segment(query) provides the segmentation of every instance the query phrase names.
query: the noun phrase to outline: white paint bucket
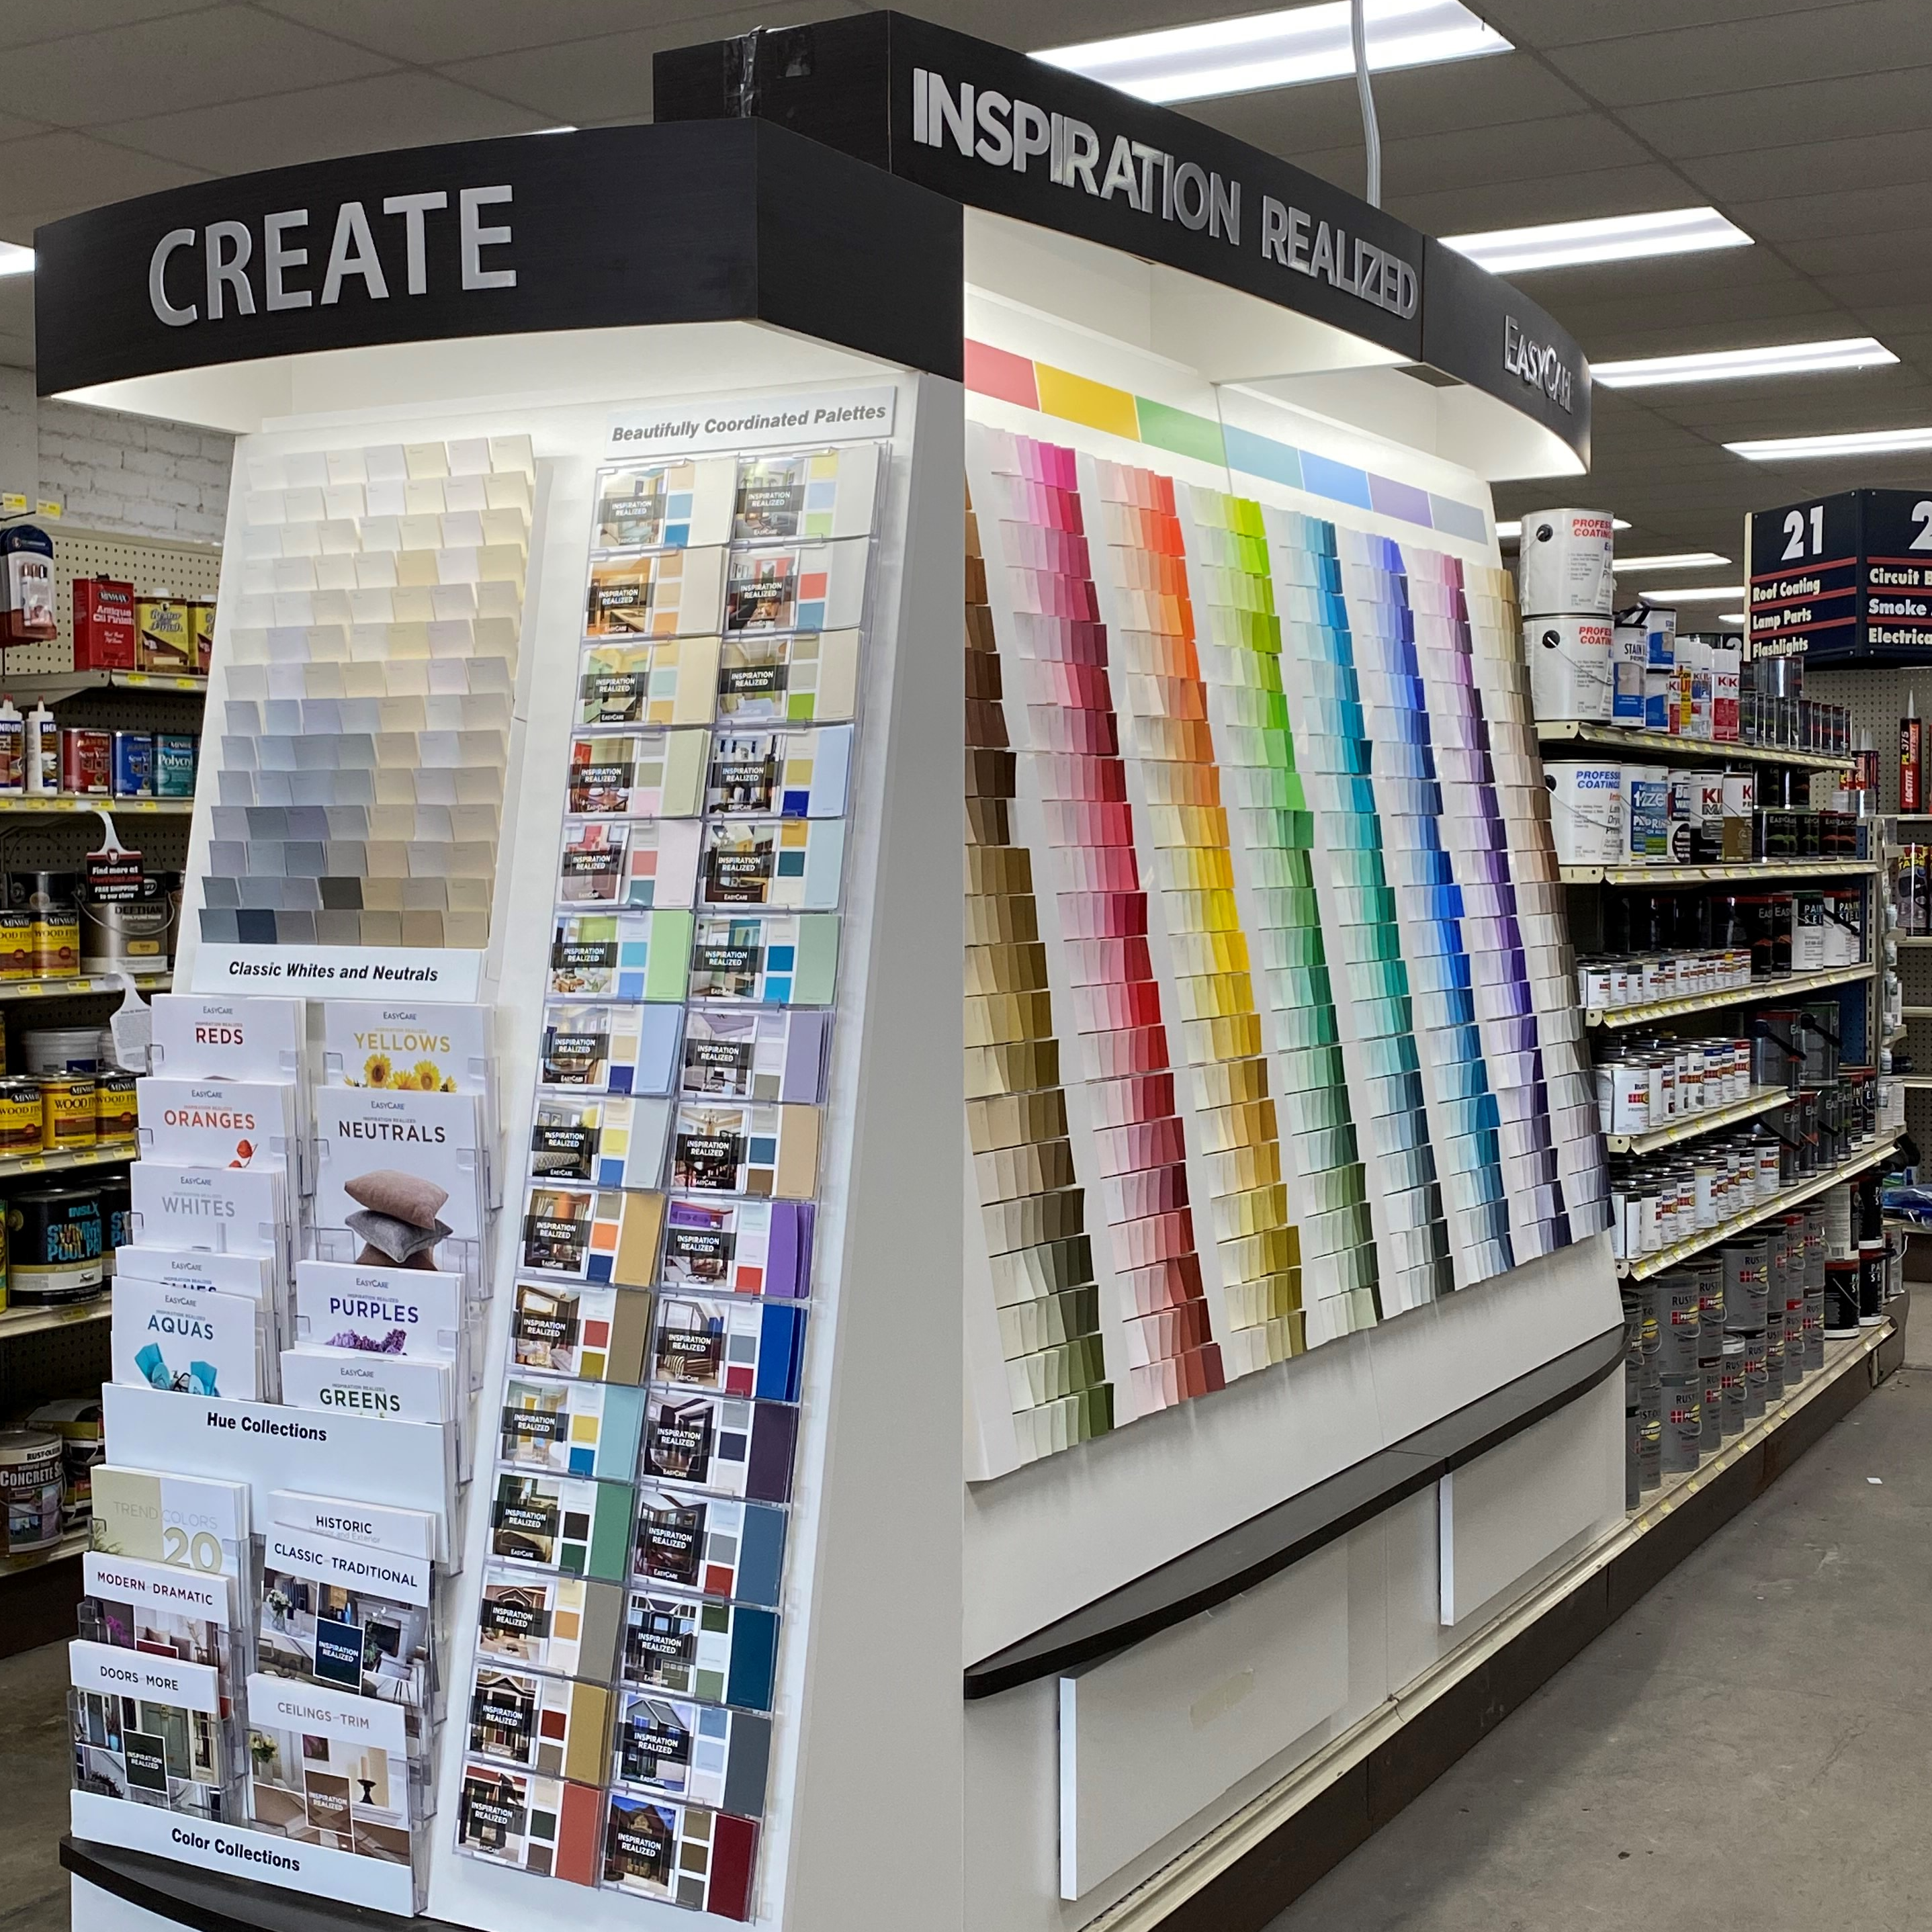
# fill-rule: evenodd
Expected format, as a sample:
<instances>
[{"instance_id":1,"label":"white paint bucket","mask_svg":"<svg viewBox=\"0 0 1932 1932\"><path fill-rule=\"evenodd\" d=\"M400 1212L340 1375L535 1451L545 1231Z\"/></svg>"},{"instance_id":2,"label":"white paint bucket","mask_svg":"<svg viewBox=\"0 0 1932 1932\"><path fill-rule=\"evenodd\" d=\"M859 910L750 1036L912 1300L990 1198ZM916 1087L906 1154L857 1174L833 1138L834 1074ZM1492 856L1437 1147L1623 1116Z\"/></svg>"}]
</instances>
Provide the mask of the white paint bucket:
<instances>
[{"instance_id":1,"label":"white paint bucket","mask_svg":"<svg viewBox=\"0 0 1932 1932\"><path fill-rule=\"evenodd\" d=\"M1586 509L1561 508L1532 513L1522 520L1519 555L1520 608L1525 617L1555 615L1610 615L1613 598L1613 520L1608 512Z\"/></svg>"},{"instance_id":2,"label":"white paint bucket","mask_svg":"<svg viewBox=\"0 0 1932 1932\"><path fill-rule=\"evenodd\" d=\"M1523 648L1528 666L1534 715L1539 721L1567 720L1606 722L1612 718L1613 694L1612 670L1612 625L1604 618L1570 616L1526 620L1522 627Z\"/></svg>"},{"instance_id":3,"label":"white paint bucket","mask_svg":"<svg viewBox=\"0 0 1932 1932\"><path fill-rule=\"evenodd\" d=\"M1580 866L1606 866L1622 863L1626 851L1623 770L1618 764L1598 760L1556 761L1545 765L1545 784L1550 794L1552 836L1559 864Z\"/></svg>"}]
</instances>

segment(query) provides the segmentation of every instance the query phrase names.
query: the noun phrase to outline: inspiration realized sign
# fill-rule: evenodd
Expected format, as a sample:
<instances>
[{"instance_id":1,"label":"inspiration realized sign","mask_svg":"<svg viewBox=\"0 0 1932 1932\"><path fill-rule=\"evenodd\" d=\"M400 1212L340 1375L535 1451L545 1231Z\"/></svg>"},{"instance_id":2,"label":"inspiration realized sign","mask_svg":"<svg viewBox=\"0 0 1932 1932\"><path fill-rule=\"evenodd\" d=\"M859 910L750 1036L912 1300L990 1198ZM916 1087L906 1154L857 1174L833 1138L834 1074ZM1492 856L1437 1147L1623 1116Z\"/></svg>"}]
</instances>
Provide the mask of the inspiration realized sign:
<instances>
[{"instance_id":1,"label":"inspiration realized sign","mask_svg":"<svg viewBox=\"0 0 1932 1932\"><path fill-rule=\"evenodd\" d=\"M1750 638L1760 652L1803 654L1814 664L1855 661L1904 664L1932 663L1932 488L1924 490L1859 490L1752 513L1747 518L1748 625Z\"/></svg>"}]
</instances>

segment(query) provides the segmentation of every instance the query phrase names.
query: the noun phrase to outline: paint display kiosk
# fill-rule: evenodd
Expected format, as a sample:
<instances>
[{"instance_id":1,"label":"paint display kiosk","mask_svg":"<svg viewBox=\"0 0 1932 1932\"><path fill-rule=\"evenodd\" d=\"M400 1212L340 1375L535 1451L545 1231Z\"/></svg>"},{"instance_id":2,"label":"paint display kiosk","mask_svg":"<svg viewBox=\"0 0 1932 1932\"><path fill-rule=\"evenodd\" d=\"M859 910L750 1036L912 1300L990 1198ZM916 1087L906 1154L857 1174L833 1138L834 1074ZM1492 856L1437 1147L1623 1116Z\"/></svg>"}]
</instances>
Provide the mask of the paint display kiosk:
<instances>
[{"instance_id":1,"label":"paint display kiosk","mask_svg":"<svg viewBox=\"0 0 1932 1932\"><path fill-rule=\"evenodd\" d=\"M108 1446L127 1520L98 1538L76 1663L76 1923L261 1924L419 1915L488 1932L522 1926L1023 1928L1158 1923L1244 1816L1622 1510L1621 1312L1606 1242L1603 1160L1490 479L1580 471L1588 452L1588 370L1546 316L1397 223L1210 130L957 36L889 15L664 57L658 125L374 155L194 187L43 230L38 284L43 390L238 434L179 970L154 1072L232 1104L248 1074L195 1028L278 1026L277 1242L250 1259L280 1367L238 1397L159 1378L109 1391ZM143 1150L170 1293L227 1304L248 1240L164 1221L162 1182L198 1167L166 1135ZM124 1682L146 1588L205 1598L173 1689ZM184 1565L165 1530L223 1494L234 1514Z\"/></svg>"}]
</instances>

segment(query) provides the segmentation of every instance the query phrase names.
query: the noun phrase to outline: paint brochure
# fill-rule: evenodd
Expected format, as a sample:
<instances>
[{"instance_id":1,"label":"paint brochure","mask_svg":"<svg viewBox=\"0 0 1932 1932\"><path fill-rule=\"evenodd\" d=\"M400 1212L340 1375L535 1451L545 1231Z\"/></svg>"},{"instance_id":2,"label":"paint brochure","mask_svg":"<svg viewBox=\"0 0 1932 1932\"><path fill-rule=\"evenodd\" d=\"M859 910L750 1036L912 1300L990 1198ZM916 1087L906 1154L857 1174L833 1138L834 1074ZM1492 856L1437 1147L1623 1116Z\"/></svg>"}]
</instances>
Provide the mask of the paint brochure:
<instances>
[{"instance_id":1,"label":"paint brochure","mask_svg":"<svg viewBox=\"0 0 1932 1932\"><path fill-rule=\"evenodd\" d=\"M580 1577L541 1575L500 1563L487 1568L479 1604L478 1658L506 1666L526 1666L553 1675L604 1682L615 1678L624 1616L625 1593L620 1586Z\"/></svg>"},{"instance_id":2,"label":"paint brochure","mask_svg":"<svg viewBox=\"0 0 1932 1932\"><path fill-rule=\"evenodd\" d=\"M652 1388L646 1406L641 1465L645 1474L698 1488L766 1502L782 1503L790 1496L798 1412L791 1406L732 1399L682 1388Z\"/></svg>"},{"instance_id":3,"label":"paint brochure","mask_svg":"<svg viewBox=\"0 0 1932 1932\"><path fill-rule=\"evenodd\" d=\"M216 1822L230 1822L235 1810L236 1773L219 1672L213 1665L146 1654L112 1645L78 1639L70 1644L70 1708L76 1789Z\"/></svg>"},{"instance_id":4,"label":"paint brochure","mask_svg":"<svg viewBox=\"0 0 1932 1932\"><path fill-rule=\"evenodd\" d=\"M645 1405L644 1393L638 1388L587 1381L560 1381L512 1374L506 1378L498 1426L498 1460L505 1467L628 1483L636 1473Z\"/></svg>"},{"instance_id":5,"label":"paint brochure","mask_svg":"<svg viewBox=\"0 0 1932 1932\"><path fill-rule=\"evenodd\" d=\"M724 589L724 633L728 638L749 633L837 631L861 623L871 548L868 538L858 537L839 541L731 552Z\"/></svg>"},{"instance_id":6,"label":"paint brochure","mask_svg":"<svg viewBox=\"0 0 1932 1932\"><path fill-rule=\"evenodd\" d=\"M237 1630L236 1586L232 1576L188 1573L175 1566L136 1558L107 1556L89 1550L81 1556L82 1594L78 1618L79 1634L84 1640L214 1668L220 1675L224 1715L238 1690L249 1654L246 1637Z\"/></svg>"},{"instance_id":7,"label":"paint brochure","mask_svg":"<svg viewBox=\"0 0 1932 1932\"><path fill-rule=\"evenodd\" d=\"M542 1282L522 1282L515 1287L511 1324L511 1360L515 1369L540 1375L635 1386L642 1382L652 1324L652 1296L642 1290Z\"/></svg>"},{"instance_id":8,"label":"paint brochure","mask_svg":"<svg viewBox=\"0 0 1932 1932\"><path fill-rule=\"evenodd\" d=\"M712 740L704 801L704 811L710 815L810 818L843 817L846 809L853 736L850 725L827 725L813 729L719 729Z\"/></svg>"},{"instance_id":9,"label":"paint brochure","mask_svg":"<svg viewBox=\"0 0 1932 1932\"><path fill-rule=\"evenodd\" d=\"M467 1748L472 1756L586 1784L604 1781L610 1746L614 1696L607 1686L482 1661L473 1671L467 1714Z\"/></svg>"},{"instance_id":10,"label":"paint brochure","mask_svg":"<svg viewBox=\"0 0 1932 1932\"><path fill-rule=\"evenodd\" d=\"M657 1797L614 1792L606 1816L602 1870L604 1886L611 1889L736 1920L748 1918L758 1831L755 1823Z\"/></svg>"},{"instance_id":11,"label":"paint brochure","mask_svg":"<svg viewBox=\"0 0 1932 1932\"><path fill-rule=\"evenodd\" d=\"M573 817L682 820L698 818L703 810L712 735L708 729L653 727L630 731L585 729L572 740L566 785L566 813Z\"/></svg>"},{"instance_id":12,"label":"paint brochure","mask_svg":"<svg viewBox=\"0 0 1932 1932\"><path fill-rule=\"evenodd\" d=\"M771 1710L775 1680L778 1618L771 1610L689 1595L660 1587L634 1586L627 1593L620 1672L624 1684L762 1712Z\"/></svg>"},{"instance_id":13,"label":"paint brochure","mask_svg":"<svg viewBox=\"0 0 1932 1932\"><path fill-rule=\"evenodd\" d=\"M305 1003L300 998L164 992L152 998L152 1072L175 1078L278 1082L302 1079L305 1063Z\"/></svg>"},{"instance_id":14,"label":"paint brochure","mask_svg":"<svg viewBox=\"0 0 1932 1932\"><path fill-rule=\"evenodd\" d=\"M483 1232L485 1133L479 1100L472 1094L326 1087L314 1095L316 1174L314 1214L317 1233L346 1231L336 1246L361 1246L361 1253L330 1253L327 1258L420 1268L439 1264L434 1258L452 1245L473 1256Z\"/></svg>"},{"instance_id":15,"label":"paint brochure","mask_svg":"<svg viewBox=\"0 0 1932 1932\"><path fill-rule=\"evenodd\" d=\"M716 717L720 725L740 730L764 724L849 722L855 716L860 651L860 632L854 628L783 636L742 632L724 638L713 656Z\"/></svg>"},{"instance_id":16,"label":"paint brochure","mask_svg":"<svg viewBox=\"0 0 1932 1932\"><path fill-rule=\"evenodd\" d=\"M707 820L704 826L698 900L704 907L751 907L802 911L830 911L838 905L844 846L844 823L840 819L728 818Z\"/></svg>"},{"instance_id":17,"label":"paint brochure","mask_svg":"<svg viewBox=\"0 0 1932 1932\"><path fill-rule=\"evenodd\" d=\"M399 1092L488 1094L493 1091L494 1054L490 1034L493 1009L474 1004L415 1004L405 1001L320 1001L323 1030L322 1066L325 1084Z\"/></svg>"},{"instance_id":18,"label":"paint brochure","mask_svg":"<svg viewBox=\"0 0 1932 1932\"><path fill-rule=\"evenodd\" d=\"M224 1576L236 1579L238 1606L252 1597L254 1576L249 1484L104 1463L95 1466L92 1478L91 1546L98 1554L156 1562L205 1576Z\"/></svg>"},{"instance_id":19,"label":"paint brochure","mask_svg":"<svg viewBox=\"0 0 1932 1932\"><path fill-rule=\"evenodd\" d=\"M552 998L664 1002L683 1000L692 955L694 916L689 910L666 909L654 910L559 914L553 926L548 987Z\"/></svg>"},{"instance_id":20,"label":"paint brochure","mask_svg":"<svg viewBox=\"0 0 1932 1932\"><path fill-rule=\"evenodd\" d=\"M633 556L604 556L592 561L586 602L584 636L590 640L716 634L719 628L727 554L722 548L706 547Z\"/></svg>"},{"instance_id":21,"label":"paint brochure","mask_svg":"<svg viewBox=\"0 0 1932 1932\"><path fill-rule=\"evenodd\" d=\"M634 1190L653 1188L661 1184L672 1119L669 1100L649 1097L602 1096L576 1101L552 1094L540 1097L532 1131L531 1172L533 1180L588 1182L600 1187Z\"/></svg>"},{"instance_id":22,"label":"paint brochure","mask_svg":"<svg viewBox=\"0 0 1932 1932\"><path fill-rule=\"evenodd\" d=\"M723 457L602 470L598 473L592 547L598 549L656 549L722 544L730 538L736 488L734 459Z\"/></svg>"},{"instance_id":23,"label":"paint brochure","mask_svg":"<svg viewBox=\"0 0 1932 1932\"><path fill-rule=\"evenodd\" d=\"M466 1350L462 1278L449 1272L307 1261L298 1264L296 1275L296 1334L298 1346L418 1358L454 1364L465 1360Z\"/></svg>"},{"instance_id":24,"label":"paint brochure","mask_svg":"<svg viewBox=\"0 0 1932 1932\"><path fill-rule=\"evenodd\" d=\"M592 818L568 820L559 866L556 900L562 907L600 906L620 909L686 908L692 904L697 887L701 829L694 820L615 820Z\"/></svg>"},{"instance_id":25,"label":"paint brochure","mask_svg":"<svg viewBox=\"0 0 1932 1932\"><path fill-rule=\"evenodd\" d=\"M660 1193L560 1188L539 1184L527 1190L521 1235L521 1267L526 1271L619 1286L646 1287L651 1285L664 1225L665 1197Z\"/></svg>"},{"instance_id":26,"label":"paint brochure","mask_svg":"<svg viewBox=\"0 0 1932 1932\"><path fill-rule=\"evenodd\" d=\"M620 1694L614 1735L610 1777L613 1789L689 1799L746 1816L759 1816L764 1808L771 1741L769 1718L668 1696L655 1690L628 1689Z\"/></svg>"},{"instance_id":27,"label":"paint brochure","mask_svg":"<svg viewBox=\"0 0 1932 1932\"><path fill-rule=\"evenodd\" d=\"M458 1800L457 1848L459 1852L501 1865L587 1886L598 1882L602 1793L597 1787L518 1770L505 1763L479 1761L466 1765Z\"/></svg>"},{"instance_id":28,"label":"paint brochure","mask_svg":"<svg viewBox=\"0 0 1932 1932\"><path fill-rule=\"evenodd\" d=\"M276 1168L298 1176L302 1170L299 1091L293 1078L272 1082L148 1076L137 1079L138 1136L142 1159L174 1165L250 1169Z\"/></svg>"},{"instance_id":29,"label":"paint brochure","mask_svg":"<svg viewBox=\"0 0 1932 1932\"><path fill-rule=\"evenodd\" d=\"M732 916L700 912L688 931L690 999L748 1005L830 1006L835 996L840 922L836 914L746 912Z\"/></svg>"},{"instance_id":30,"label":"paint brochure","mask_svg":"<svg viewBox=\"0 0 1932 1932\"><path fill-rule=\"evenodd\" d=\"M274 1168L176 1166L157 1159L142 1159L130 1168L133 1223L139 1246L158 1249L203 1249L268 1257L284 1275L290 1263L292 1243L286 1176Z\"/></svg>"},{"instance_id":31,"label":"paint brochure","mask_svg":"<svg viewBox=\"0 0 1932 1932\"><path fill-rule=\"evenodd\" d=\"M806 452L760 454L740 458L731 529L734 544L759 544L862 536L872 529L882 445L868 443Z\"/></svg>"},{"instance_id":32,"label":"paint brochure","mask_svg":"<svg viewBox=\"0 0 1932 1932\"><path fill-rule=\"evenodd\" d=\"M546 1008L541 1038L538 1079L543 1085L622 1094L663 1095L670 1090L683 1013L676 1006L556 1003Z\"/></svg>"},{"instance_id":33,"label":"paint brochure","mask_svg":"<svg viewBox=\"0 0 1932 1932\"><path fill-rule=\"evenodd\" d=\"M352 1412L412 1422L454 1425L460 1420L454 1364L446 1360L355 1349L301 1347L284 1352L280 1363L282 1400L287 1406L330 1413Z\"/></svg>"},{"instance_id":34,"label":"paint brochure","mask_svg":"<svg viewBox=\"0 0 1932 1932\"><path fill-rule=\"evenodd\" d=\"M328 1536L427 1562L434 1559L437 1540L436 1519L424 1512L388 1504L350 1502L296 1491L278 1490L270 1494L270 1521L303 1534Z\"/></svg>"},{"instance_id":35,"label":"paint brochure","mask_svg":"<svg viewBox=\"0 0 1932 1932\"><path fill-rule=\"evenodd\" d=\"M119 1276L116 1280L110 1323L111 1375L116 1382L225 1399L274 1400L277 1390L264 1372L268 1346L260 1304L249 1298L196 1287L177 1287Z\"/></svg>"},{"instance_id":36,"label":"paint brochure","mask_svg":"<svg viewBox=\"0 0 1932 1932\"><path fill-rule=\"evenodd\" d=\"M625 1580L633 1495L628 1484L499 1471L491 1502L488 1554L497 1560L613 1583Z\"/></svg>"},{"instance_id":37,"label":"paint brochure","mask_svg":"<svg viewBox=\"0 0 1932 1932\"><path fill-rule=\"evenodd\" d=\"M582 728L708 726L720 707L721 640L715 634L654 642L633 641L597 644L585 649L580 660L576 722ZM702 766L692 776L694 788L703 784ZM856 632L851 648L856 668Z\"/></svg>"},{"instance_id":38,"label":"paint brochure","mask_svg":"<svg viewBox=\"0 0 1932 1932\"><path fill-rule=\"evenodd\" d=\"M808 1106L764 1106L741 1103L687 1101L677 1108L672 1146L670 1184L676 1190L800 1200L809 1198L817 1190L820 1111Z\"/></svg>"},{"instance_id":39,"label":"paint brochure","mask_svg":"<svg viewBox=\"0 0 1932 1932\"><path fill-rule=\"evenodd\" d=\"M674 1195L668 1204L661 1279L666 1287L703 1293L730 1292L794 1300L808 1294L815 1203Z\"/></svg>"},{"instance_id":40,"label":"paint brochure","mask_svg":"<svg viewBox=\"0 0 1932 1932\"><path fill-rule=\"evenodd\" d=\"M679 1070L678 1090L686 1096L718 1100L812 1104L822 1100L830 1014L826 1010L766 1010L694 1007L686 1018Z\"/></svg>"},{"instance_id":41,"label":"paint brochure","mask_svg":"<svg viewBox=\"0 0 1932 1932\"><path fill-rule=\"evenodd\" d=\"M669 1584L716 1598L735 1599L772 1610L777 1608L787 1520L784 1510L760 1503L728 1499L647 1481L638 1487L632 1570L638 1583Z\"/></svg>"},{"instance_id":42,"label":"paint brochure","mask_svg":"<svg viewBox=\"0 0 1932 1932\"><path fill-rule=\"evenodd\" d=\"M777 1302L734 1299L700 1299L665 1293L658 1296L648 1371L652 1384L766 1400L796 1402L800 1386L806 1317L804 1309Z\"/></svg>"}]
</instances>

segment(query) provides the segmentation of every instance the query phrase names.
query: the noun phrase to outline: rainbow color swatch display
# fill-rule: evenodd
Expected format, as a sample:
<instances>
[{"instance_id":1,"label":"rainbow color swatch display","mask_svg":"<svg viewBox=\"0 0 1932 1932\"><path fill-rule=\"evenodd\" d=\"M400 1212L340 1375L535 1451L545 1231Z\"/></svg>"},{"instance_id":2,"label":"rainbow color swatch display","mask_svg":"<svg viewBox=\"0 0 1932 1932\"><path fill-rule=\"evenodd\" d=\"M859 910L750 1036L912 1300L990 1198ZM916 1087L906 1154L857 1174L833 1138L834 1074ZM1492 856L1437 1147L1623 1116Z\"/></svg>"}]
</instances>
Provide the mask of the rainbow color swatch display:
<instances>
[{"instance_id":1,"label":"rainbow color swatch display","mask_svg":"<svg viewBox=\"0 0 1932 1932\"><path fill-rule=\"evenodd\" d=\"M1081 1334L1080 1365L1096 1379L1110 1369L1124 1423L1506 1271L1606 1226L1606 1182L1509 580L1500 570L1008 430L969 424L969 474L986 548L986 609L969 606L969 1025L991 1000L1036 1049L1064 1010L1071 1040L1008 1123L1023 1138L1038 1198L1070 1203L1099 1318ZM1078 1439L1037 1425L1044 1372L1012 1376L1012 1467ZM1034 910L1023 939L982 910L994 880ZM1009 1368L1053 1345L1004 1318ZM1059 386L1054 413L1085 422L1099 404ZM1106 434L1158 440L1116 407ZM1104 1224L1085 1234L1087 1198Z\"/></svg>"},{"instance_id":2,"label":"rainbow color swatch display","mask_svg":"<svg viewBox=\"0 0 1932 1932\"><path fill-rule=\"evenodd\" d=\"M469 1856L733 1919L752 1917L769 1767L773 1678L807 1332L831 1011L835 1000L859 656L882 446L868 441L831 450L614 466L601 474L563 813L508 1374L489 1502L491 1582L471 1708L457 1846ZM551 1644L531 1609L573 1582L590 1594L572 1628L616 1633L623 1592L632 1606L622 1645ZM500 1664L522 1618L518 1671Z\"/></svg>"}]
</instances>

